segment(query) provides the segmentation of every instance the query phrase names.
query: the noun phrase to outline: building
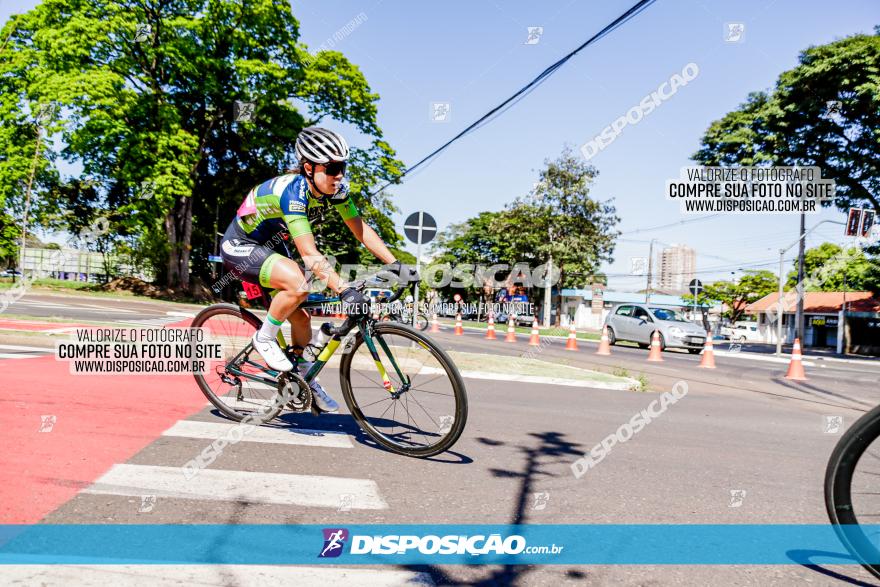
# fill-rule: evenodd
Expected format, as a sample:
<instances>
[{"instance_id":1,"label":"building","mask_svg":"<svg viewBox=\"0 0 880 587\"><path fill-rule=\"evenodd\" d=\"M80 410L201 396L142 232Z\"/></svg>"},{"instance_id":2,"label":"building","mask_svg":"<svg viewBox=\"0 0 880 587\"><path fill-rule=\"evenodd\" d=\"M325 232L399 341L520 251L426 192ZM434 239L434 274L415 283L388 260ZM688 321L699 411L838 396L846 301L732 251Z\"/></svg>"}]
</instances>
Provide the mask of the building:
<instances>
[{"instance_id":1,"label":"building","mask_svg":"<svg viewBox=\"0 0 880 587\"><path fill-rule=\"evenodd\" d=\"M869 292L806 292L804 299L804 336L803 345L807 347L831 347L839 353L873 355L880 355L880 299ZM765 342L776 344L777 324L774 319L779 294L774 292L747 306L745 313L757 316L759 329ZM783 314L782 327L782 343L792 343L795 337L796 325L796 305L792 304ZM846 313L844 318L844 301L846 305Z\"/></svg>"},{"instance_id":2,"label":"building","mask_svg":"<svg viewBox=\"0 0 880 587\"><path fill-rule=\"evenodd\" d=\"M685 245L673 245L662 250L658 257L659 273L658 289L680 293L685 293L691 280L696 277L696 254L695 250Z\"/></svg>"},{"instance_id":3,"label":"building","mask_svg":"<svg viewBox=\"0 0 880 587\"><path fill-rule=\"evenodd\" d=\"M134 276L146 281L151 281L152 277L135 269L128 258L122 256L110 255L106 256L101 253L69 248L50 249L44 248L26 248L21 270L27 278L54 278L79 281L96 282L109 271L111 277L126 275Z\"/></svg>"},{"instance_id":4,"label":"building","mask_svg":"<svg viewBox=\"0 0 880 587\"><path fill-rule=\"evenodd\" d=\"M562 314L560 322L561 326L566 327L574 320L576 328L597 329L601 328L607 315L614 306L623 303L644 303L646 299L645 292L621 292L608 290L595 286L591 289L562 289ZM707 309L710 325L720 321L721 305L709 307L698 307L696 313L693 303L683 300L680 296L651 293L648 301L652 305L680 309L691 321L702 322L702 309Z\"/></svg>"}]
</instances>

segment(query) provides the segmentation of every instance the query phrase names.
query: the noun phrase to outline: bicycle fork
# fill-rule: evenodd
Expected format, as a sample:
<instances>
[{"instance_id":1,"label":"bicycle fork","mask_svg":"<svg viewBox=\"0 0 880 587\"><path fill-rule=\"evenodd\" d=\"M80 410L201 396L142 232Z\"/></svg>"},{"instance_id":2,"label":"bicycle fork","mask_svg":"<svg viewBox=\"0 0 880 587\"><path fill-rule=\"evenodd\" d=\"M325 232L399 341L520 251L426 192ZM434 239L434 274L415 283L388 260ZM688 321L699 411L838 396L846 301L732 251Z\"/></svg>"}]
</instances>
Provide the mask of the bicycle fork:
<instances>
[{"instance_id":1,"label":"bicycle fork","mask_svg":"<svg viewBox=\"0 0 880 587\"><path fill-rule=\"evenodd\" d=\"M376 365L383 382L383 386L390 394L396 398L401 393L407 391L410 384L409 378L403 374L386 343L381 337L376 337L380 345L389 359L402 384L401 390L395 390L393 385L383 364L369 331L365 329L363 332L364 341L367 346L373 360Z\"/></svg>"}]
</instances>

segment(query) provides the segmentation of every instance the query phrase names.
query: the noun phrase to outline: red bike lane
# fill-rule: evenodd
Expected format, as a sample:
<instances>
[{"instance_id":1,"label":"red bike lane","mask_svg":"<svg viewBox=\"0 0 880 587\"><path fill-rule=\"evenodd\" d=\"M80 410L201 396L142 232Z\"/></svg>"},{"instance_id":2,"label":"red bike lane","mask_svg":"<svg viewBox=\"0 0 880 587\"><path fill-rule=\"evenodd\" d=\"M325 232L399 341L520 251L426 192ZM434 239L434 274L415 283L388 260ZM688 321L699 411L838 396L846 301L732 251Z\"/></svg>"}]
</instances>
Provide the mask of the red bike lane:
<instances>
[{"instance_id":1,"label":"red bike lane","mask_svg":"<svg viewBox=\"0 0 880 587\"><path fill-rule=\"evenodd\" d=\"M2 387L0 394L0 468L6 481L0 485L0 524L21 524L36 523L97 479L115 464L124 462L155 440L176 422L205 408L206 400L191 375L72 375L69 363L50 355L23 360L1 359ZM187 327L189 320L168 327Z\"/></svg>"}]
</instances>

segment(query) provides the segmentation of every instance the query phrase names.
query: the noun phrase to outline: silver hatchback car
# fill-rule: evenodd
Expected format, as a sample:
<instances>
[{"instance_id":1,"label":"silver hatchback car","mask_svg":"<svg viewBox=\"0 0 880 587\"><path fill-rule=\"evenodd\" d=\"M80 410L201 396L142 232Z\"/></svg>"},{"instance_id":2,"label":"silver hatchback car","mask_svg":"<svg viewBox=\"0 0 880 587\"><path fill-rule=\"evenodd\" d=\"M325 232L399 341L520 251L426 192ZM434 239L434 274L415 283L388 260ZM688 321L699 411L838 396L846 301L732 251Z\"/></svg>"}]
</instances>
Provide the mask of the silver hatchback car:
<instances>
[{"instance_id":1,"label":"silver hatchback car","mask_svg":"<svg viewBox=\"0 0 880 587\"><path fill-rule=\"evenodd\" d=\"M636 342L642 348L648 348L654 331L659 331L661 351L667 348L683 348L694 354L700 353L706 340L706 331L700 326L686 320L678 310L639 303L629 303L615 306L607 317L605 323L608 327L609 342L613 345L618 341L627 341Z\"/></svg>"}]
</instances>

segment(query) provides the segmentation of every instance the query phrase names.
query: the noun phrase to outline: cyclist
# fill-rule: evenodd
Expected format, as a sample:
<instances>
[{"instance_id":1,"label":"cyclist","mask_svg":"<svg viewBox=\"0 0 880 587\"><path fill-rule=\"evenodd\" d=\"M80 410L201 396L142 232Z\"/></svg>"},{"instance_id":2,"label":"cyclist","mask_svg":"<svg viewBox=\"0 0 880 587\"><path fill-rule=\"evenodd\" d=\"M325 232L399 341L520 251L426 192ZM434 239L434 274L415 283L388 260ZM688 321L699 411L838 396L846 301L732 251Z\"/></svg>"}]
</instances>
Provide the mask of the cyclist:
<instances>
[{"instance_id":1,"label":"cyclist","mask_svg":"<svg viewBox=\"0 0 880 587\"><path fill-rule=\"evenodd\" d=\"M400 276L402 266L375 231L362 220L343 180L349 148L344 138L335 132L319 127L306 127L300 132L294 145L299 163L298 169L259 184L249 192L223 237L221 250L224 266L236 276L275 290L265 321L252 338L253 345L269 367L279 371L290 371L294 366L278 343L277 334L285 318L291 323L292 345L303 374L312 366L301 359L303 349L309 344L311 337L310 314L297 308L307 297L310 283L315 276L338 294L344 305L343 311L351 315L367 313L370 300L342 280L316 246L312 228L323 221L326 210L333 205L355 237L392 272ZM316 406L323 412L336 412L339 406L314 379L311 383ZM286 243L291 239L306 268L291 259ZM307 280L306 272L313 274Z\"/></svg>"}]
</instances>

